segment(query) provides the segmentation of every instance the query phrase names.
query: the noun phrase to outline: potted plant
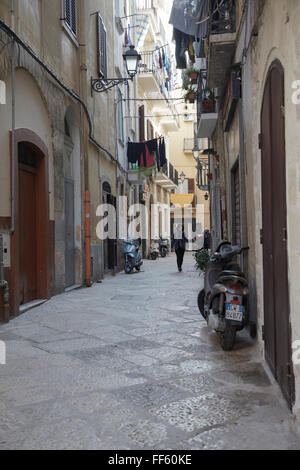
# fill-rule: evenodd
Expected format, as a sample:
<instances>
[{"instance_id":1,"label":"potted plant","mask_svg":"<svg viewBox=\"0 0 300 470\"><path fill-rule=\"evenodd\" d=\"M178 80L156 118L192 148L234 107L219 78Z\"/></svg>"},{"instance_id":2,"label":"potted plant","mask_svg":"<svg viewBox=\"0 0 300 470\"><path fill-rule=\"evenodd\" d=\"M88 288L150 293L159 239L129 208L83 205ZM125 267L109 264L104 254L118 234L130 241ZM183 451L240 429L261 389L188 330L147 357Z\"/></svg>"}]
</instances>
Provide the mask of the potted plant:
<instances>
[{"instance_id":1,"label":"potted plant","mask_svg":"<svg viewBox=\"0 0 300 470\"><path fill-rule=\"evenodd\" d=\"M195 90L194 91L192 87L190 87L187 91L187 92L184 97L185 101L187 102L187 101L191 104L195 102L196 97L196 93Z\"/></svg>"},{"instance_id":2,"label":"potted plant","mask_svg":"<svg viewBox=\"0 0 300 470\"><path fill-rule=\"evenodd\" d=\"M204 93L204 96L202 102L203 113L214 113L215 111L215 106L216 102L214 94L212 90L208 89L206 89Z\"/></svg>"},{"instance_id":3,"label":"potted plant","mask_svg":"<svg viewBox=\"0 0 300 470\"><path fill-rule=\"evenodd\" d=\"M186 75L188 76L191 81L192 84L197 84L198 80L198 74L199 72L193 68L191 68L186 71Z\"/></svg>"},{"instance_id":4,"label":"potted plant","mask_svg":"<svg viewBox=\"0 0 300 470\"><path fill-rule=\"evenodd\" d=\"M195 255L195 262L196 262L195 266L198 271L202 272L206 270L207 266L210 261L210 258L209 251L203 248L204 249L199 250Z\"/></svg>"}]
</instances>

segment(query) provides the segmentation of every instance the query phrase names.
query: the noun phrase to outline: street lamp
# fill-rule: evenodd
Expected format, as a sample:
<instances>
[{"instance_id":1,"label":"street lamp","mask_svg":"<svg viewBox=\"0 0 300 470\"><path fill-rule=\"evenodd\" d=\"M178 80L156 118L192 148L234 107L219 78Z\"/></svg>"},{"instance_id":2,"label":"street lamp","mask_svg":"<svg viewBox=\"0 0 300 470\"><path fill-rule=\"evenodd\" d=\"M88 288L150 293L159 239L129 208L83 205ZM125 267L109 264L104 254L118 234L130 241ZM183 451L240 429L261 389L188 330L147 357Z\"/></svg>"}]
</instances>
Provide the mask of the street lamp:
<instances>
[{"instance_id":1,"label":"street lamp","mask_svg":"<svg viewBox=\"0 0 300 470\"><path fill-rule=\"evenodd\" d=\"M127 72L131 79L133 79L136 74L137 74L139 61L143 60L142 59L141 56L135 49L133 45L131 45L129 50L128 50L123 54L123 58L126 63L126 66Z\"/></svg>"},{"instance_id":2,"label":"street lamp","mask_svg":"<svg viewBox=\"0 0 300 470\"><path fill-rule=\"evenodd\" d=\"M198 161L200 153L199 149L196 147L193 149L193 155L195 160Z\"/></svg>"},{"instance_id":3,"label":"street lamp","mask_svg":"<svg viewBox=\"0 0 300 470\"><path fill-rule=\"evenodd\" d=\"M94 79L92 77L91 82L92 91L95 91L99 93L109 90L116 86L120 84L124 84L128 85L130 79L132 81L134 77L138 71L138 64L142 59L140 54L136 51L133 45L123 54L123 58L126 64L126 70L129 77L125 78L109 78L105 77Z\"/></svg>"}]
</instances>

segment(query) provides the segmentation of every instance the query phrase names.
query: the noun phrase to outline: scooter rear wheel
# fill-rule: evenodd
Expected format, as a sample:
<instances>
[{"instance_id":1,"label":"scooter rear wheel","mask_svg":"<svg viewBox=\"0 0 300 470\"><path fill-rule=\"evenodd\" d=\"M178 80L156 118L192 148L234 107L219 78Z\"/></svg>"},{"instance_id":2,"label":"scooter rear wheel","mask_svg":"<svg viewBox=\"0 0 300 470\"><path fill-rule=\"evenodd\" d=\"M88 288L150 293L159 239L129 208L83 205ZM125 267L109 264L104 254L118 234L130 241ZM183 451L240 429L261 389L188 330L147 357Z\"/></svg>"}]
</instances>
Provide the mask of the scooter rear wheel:
<instances>
[{"instance_id":1,"label":"scooter rear wheel","mask_svg":"<svg viewBox=\"0 0 300 470\"><path fill-rule=\"evenodd\" d=\"M221 336L221 346L224 351L231 351L233 348L236 338L236 334L237 330L235 326L229 325L227 325L225 331Z\"/></svg>"}]
</instances>

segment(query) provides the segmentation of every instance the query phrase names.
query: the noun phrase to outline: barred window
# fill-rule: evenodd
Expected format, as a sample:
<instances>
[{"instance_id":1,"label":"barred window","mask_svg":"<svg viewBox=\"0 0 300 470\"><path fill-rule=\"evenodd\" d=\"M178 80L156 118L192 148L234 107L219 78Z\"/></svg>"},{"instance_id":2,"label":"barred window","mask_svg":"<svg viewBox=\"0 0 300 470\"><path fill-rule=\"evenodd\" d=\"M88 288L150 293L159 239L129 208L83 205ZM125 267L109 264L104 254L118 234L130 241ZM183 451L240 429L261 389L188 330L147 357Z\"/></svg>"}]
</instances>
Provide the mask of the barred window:
<instances>
[{"instance_id":1,"label":"barred window","mask_svg":"<svg viewBox=\"0 0 300 470\"><path fill-rule=\"evenodd\" d=\"M64 21L66 25L76 37L77 33L77 0L64 0Z\"/></svg>"},{"instance_id":2,"label":"barred window","mask_svg":"<svg viewBox=\"0 0 300 470\"><path fill-rule=\"evenodd\" d=\"M98 72L100 77L103 78L107 78L107 34L105 26L102 18L100 14L101 13L98 13L96 19L97 17L97 44L98 66Z\"/></svg>"}]
</instances>

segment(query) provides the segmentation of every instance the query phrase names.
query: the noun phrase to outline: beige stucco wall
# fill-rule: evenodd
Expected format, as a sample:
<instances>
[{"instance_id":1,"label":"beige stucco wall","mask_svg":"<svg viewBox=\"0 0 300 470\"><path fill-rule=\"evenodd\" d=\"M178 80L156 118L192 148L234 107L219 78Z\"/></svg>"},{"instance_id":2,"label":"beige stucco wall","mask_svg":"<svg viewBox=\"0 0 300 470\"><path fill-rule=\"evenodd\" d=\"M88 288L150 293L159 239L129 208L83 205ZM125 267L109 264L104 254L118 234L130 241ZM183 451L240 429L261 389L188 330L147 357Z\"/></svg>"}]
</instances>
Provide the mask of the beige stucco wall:
<instances>
[{"instance_id":1,"label":"beige stucco wall","mask_svg":"<svg viewBox=\"0 0 300 470\"><path fill-rule=\"evenodd\" d=\"M300 78L300 32L299 28L300 14L300 3L296 0L267 0L261 22L258 39L252 44L256 46L251 50L244 70L244 78L249 86L245 86L244 104L245 108L246 148L248 167L247 187L249 196L248 203L248 215L249 225L252 229L249 233L251 249L250 253L252 270L256 280L257 288L259 323L261 328L264 322L263 311L263 275L262 248L260 242L260 229L262 225L261 182L261 153L258 148L258 135L260 131L260 116L264 87L269 67L275 59L279 59L285 70L285 109L286 131L286 158L288 239L290 303L291 307L292 341L300 340L299 294L300 260L299 238L300 234L300 221L299 217L300 205L300 162L299 158L300 136L299 130L300 116L300 105L293 104L292 99L293 90L292 83ZM300 366L295 366L296 386L296 399L295 412L300 422ZM263 350L263 345L260 332L260 343Z\"/></svg>"},{"instance_id":2,"label":"beige stucco wall","mask_svg":"<svg viewBox=\"0 0 300 470\"><path fill-rule=\"evenodd\" d=\"M26 128L36 133L43 141L47 147L49 154L49 190L50 218L54 220L54 197L53 164L52 131L51 123L46 106L38 86L32 76L22 68L16 71L16 129L22 128ZM10 186L11 177L10 174L10 143L11 117L11 89L10 82L8 79L7 84L7 104L0 107L0 146L1 150L0 161L0 217L11 217Z\"/></svg>"}]
</instances>

